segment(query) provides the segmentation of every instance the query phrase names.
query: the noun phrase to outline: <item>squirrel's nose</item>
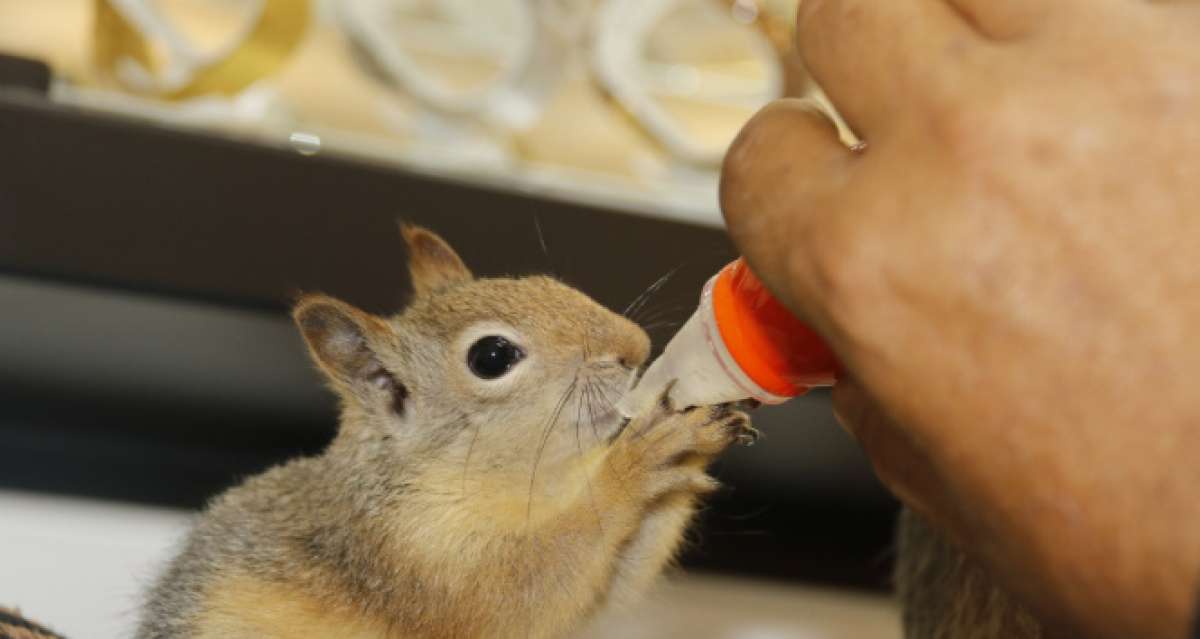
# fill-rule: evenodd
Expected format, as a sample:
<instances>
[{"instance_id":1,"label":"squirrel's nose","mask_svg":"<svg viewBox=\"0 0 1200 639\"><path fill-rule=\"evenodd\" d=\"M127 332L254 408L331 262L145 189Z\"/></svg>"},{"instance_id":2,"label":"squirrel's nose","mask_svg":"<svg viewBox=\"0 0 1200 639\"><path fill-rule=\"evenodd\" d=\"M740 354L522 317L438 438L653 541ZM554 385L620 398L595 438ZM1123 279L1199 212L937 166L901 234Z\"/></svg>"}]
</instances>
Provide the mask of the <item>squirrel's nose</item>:
<instances>
[{"instance_id":1,"label":"squirrel's nose","mask_svg":"<svg viewBox=\"0 0 1200 639\"><path fill-rule=\"evenodd\" d=\"M623 331L616 352L617 361L624 367L631 370L635 369L642 365L649 356L650 348L650 340L646 333L639 327L631 324L628 330Z\"/></svg>"}]
</instances>

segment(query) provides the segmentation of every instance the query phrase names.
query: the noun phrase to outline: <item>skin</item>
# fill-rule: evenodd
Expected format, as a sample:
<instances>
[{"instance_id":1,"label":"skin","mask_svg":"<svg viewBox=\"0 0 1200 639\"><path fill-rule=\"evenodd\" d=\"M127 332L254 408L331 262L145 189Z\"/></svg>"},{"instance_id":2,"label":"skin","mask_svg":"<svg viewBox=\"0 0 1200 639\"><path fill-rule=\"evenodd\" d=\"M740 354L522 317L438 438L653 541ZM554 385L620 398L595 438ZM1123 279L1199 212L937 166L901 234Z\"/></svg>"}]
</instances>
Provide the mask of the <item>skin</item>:
<instances>
[{"instance_id":1,"label":"skin","mask_svg":"<svg viewBox=\"0 0 1200 639\"><path fill-rule=\"evenodd\" d=\"M1193 613L1200 569L1200 348L1200 25L1200 3L1192 1L1092 0L803 0L798 19L798 46L814 76L867 147L853 152L840 143L828 120L795 100L770 105L750 122L728 153L722 176L722 204L732 237L769 288L828 339L846 368L833 396L838 417L862 444L886 486L955 541L1048 622L1088 637L1183 637Z\"/></svg>"}]
</instances>

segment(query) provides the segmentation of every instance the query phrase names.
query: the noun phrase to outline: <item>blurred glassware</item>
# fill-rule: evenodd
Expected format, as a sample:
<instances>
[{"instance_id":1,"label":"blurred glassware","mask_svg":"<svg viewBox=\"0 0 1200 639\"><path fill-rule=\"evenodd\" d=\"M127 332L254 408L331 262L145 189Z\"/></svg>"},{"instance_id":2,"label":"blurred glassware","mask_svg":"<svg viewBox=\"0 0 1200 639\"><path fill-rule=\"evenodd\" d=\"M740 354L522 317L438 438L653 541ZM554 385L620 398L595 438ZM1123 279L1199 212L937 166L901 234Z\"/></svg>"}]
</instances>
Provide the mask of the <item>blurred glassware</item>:
<instances>
[{"instance_id":1,"label":"blurred glassware","mask_svg":"<svg viewBox=\"0 0 1200 639\"><path fill-rule=\"evenodd\" d=\"M467 0L343 0L336 5L343 25L383 74L419 100L436 108L454 113L479 113L496 116L504 123L527 121L529 109L519 87L529 71L537 43L537 16L527 0L492 0L486 3Z\"/></svg>"},{"instance_id":2,"label":"blurred glassware","mask_svg":"<svg viewBox=\"0 0 1200 639\"><path fill-rule=\"evenodd\" d=\"M352 154L428 172L706 224L720 224L716 203L717 168L725 147L758 106L779 95L800 95L795 77L805 77L790 46L793 0L212 0L0 0L0 49L49 61L57 71L54 99L180 126L221 132L290 149L295 135L320 137L322 153Z\"/></svg>"},{"instance_id":3,"label":"blurred glassware","mask_svg":"<svg viewBox=\"0 0 1200 639\"><path fill-rule=\"evenodd\" d=\"M311 18L310 0L208 0L204 2L181 0L94 0L93 59L100 71L126 89L134 92L175 99L215 94L235 95L255 82L276 72L305 37Z\"/></svg>"},{"instance_id":4,"label":"blurred glassware","mask_svg":"<svg viewBox=\"0 0 1200 639\"><path fill-rule=\"evenodd\" d=\"M738 22L757 28L773 45L781 61L784 77L784 95L791 97L799 97L807 94L812 84L812 79L795 47L795 17L801 0L724 0L733 18Z\"/></svg>"},{"instance_id":5,"label":"blurred glassware","mask_svg":"<svg viewBox=\"0 0 1200 639\"><path fill-rule=\"evenodd\" d=\"M833 120L843 143L852 148L862 143L851 130L807 69L796 48L795 19L801 0L725 0L735 20L747 24L756 26L774 45L784 70L784 94L789 97L805 98L810 100Z\"/></svg>"},{"instance_id":6,"label":"blurred glassware","mask_svg":"<svg viewBox=\"0 0 1200 639\"><path fill-rule=\"evenodd\" d=\"M717 165L742 124L762 105L783 95L783 72L778 53L766 36L736 20L734 13L709 0L609 0L602 5L596 19L593 44L593 61L598 81L638 123L678 159L698 164Z\"/></svg>"},{"instance_id":7,"label":"blurred glassware","mask_svg":"<svg viewBox=\"0 0 1200 639\"><path fill-rule=\"evenodd\" d=\"M677 158L691 163L715 165L742 122L758 107L783 93L783 76L778 56L766 36L741 24L717 2L708 0L504 0L486 4L455 0L343 0L341 14L349 32L390 79L431 107L454 114L470 114L510 131L526 132L576 76L580 62L591 68L592 81L658 143ZM584 61L579 54L590 49Z\"/></svg>"}]
</instances>

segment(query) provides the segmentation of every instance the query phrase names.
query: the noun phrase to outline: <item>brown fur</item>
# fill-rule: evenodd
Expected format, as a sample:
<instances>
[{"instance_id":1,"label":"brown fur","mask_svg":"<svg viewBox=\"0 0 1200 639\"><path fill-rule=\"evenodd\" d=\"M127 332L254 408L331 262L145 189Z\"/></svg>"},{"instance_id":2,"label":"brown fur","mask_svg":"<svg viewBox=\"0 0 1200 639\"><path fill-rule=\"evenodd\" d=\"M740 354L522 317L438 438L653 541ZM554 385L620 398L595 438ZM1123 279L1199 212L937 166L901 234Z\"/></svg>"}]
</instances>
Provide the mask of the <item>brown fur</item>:
<instances>
[{"instance_id":1,"label":"brown fur","mask_svg":"<svg viewBox=\"0 0 1200 639\"><path fill-rule=\"evenodd\" d=\"M0 639L63 639L60 635L22 616L19 610L5 608L0 605Z\"/></svg>"},{"instance_id":2,"label":"brown fur","mask_svg":"<svg viewBox=\"0 0 1200 639\"><path fill-rule=\"evenodd\" d=\"M987 572L935 531L918 515L905 508L900 517L895 575L896 588L902 604L905 639L1066 639L1067 635L1050 631L1029 610L996 584Z\"/></svg>"},{"instance_id":3,"label":"brown fur","mask_svg":"<svg viewBox=\"0 0 1200 639\"><path fill-rule=\"evenodd\" d=\"M555 637L567 635L601 607L634 598L648 587L674 554L699 496L715 486L703 468L734 439L753 436L745 414L711 406L679 413L661 407L626 424L611 407L647 356L649 343L642 329L549 277L476 280L450 247L428 230L405 228L416 297L402 313L390 318L375 317L329 297L311 296L300 301L294 315L314 358L343 402L339 434L324 455L292 461L254 478L214 500L153 592L140 629L139 637ZM505 336L525 350L527 356L497 381L481 381L465 364L472 341L491 333Z\"/></svg>"},{"instance_id":4,"label":"brown fur","mask_svg":"<svg viewBox=\"0 0 1200 639\"><path fill-rule=\"evenodd\" d=\"M285 584L273 583L253 576L231 575L214 582L207 598L208 613L197 625L196 636L200 639L223 639L240 636L306 638L323 638L364 639L385 636L388 631L386 624L375 623L350 609L340 609L319 598L311 596L301 588L292 588Z\"/></svg>"}]
</instances>

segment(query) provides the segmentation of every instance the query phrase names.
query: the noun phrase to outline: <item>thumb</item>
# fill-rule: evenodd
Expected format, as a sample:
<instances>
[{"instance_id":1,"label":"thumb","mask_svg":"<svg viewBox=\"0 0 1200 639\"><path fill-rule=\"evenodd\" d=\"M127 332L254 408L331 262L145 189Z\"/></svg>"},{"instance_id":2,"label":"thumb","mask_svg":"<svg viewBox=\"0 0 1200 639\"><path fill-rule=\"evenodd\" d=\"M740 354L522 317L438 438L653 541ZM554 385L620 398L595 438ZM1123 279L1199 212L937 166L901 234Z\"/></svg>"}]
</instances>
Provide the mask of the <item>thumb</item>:
<instances>
[{"instance_id":1,"label":"thumb","mask_svg":"<svg viewBox=\"0 0 1200 639\"><path fill-rule=\"evenodd\" d=\"M857 155L842 143L834 122L811 100L783 99L766 106L746 124L726 153L720 181L720 202L730 236L759 278L792 311L829 337L830 328L824 320L814 281L818 276L814 258L822 249L820 237L850 181Z\"/></svg>"}]
</instances>

